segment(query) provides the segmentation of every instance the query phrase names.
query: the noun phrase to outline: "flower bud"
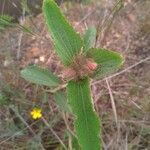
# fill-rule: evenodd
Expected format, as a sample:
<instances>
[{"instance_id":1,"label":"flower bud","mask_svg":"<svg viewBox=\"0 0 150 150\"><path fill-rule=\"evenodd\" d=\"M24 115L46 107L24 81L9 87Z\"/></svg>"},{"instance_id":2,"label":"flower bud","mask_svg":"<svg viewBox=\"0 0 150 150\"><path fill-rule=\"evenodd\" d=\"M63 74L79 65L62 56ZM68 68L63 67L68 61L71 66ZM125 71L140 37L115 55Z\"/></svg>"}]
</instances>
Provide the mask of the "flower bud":
<instances>
[{"instance_id":1,"label":"flower bud","mask_svg":"<svg viewBox=\"0 0 150 150\"><path fill-rule=\"evenodd\" d=\"M67 80L71 80L71 79L75 78L76 74L75 70L72 68L65 68L67 69L63 70L63 74L62 75L63 79Z\"/></svg>"},{"instance_id":2,"label":"flower bud","mask_svg":"<svg viewBox=\"0 0 150 150\"><path fill-rule=\"evenodd\" d=\"M87 67L92 71L95 71L98 65L97 64L97 63L90 59L87 59L86 62Z\"/></svg>"}]
</instances>

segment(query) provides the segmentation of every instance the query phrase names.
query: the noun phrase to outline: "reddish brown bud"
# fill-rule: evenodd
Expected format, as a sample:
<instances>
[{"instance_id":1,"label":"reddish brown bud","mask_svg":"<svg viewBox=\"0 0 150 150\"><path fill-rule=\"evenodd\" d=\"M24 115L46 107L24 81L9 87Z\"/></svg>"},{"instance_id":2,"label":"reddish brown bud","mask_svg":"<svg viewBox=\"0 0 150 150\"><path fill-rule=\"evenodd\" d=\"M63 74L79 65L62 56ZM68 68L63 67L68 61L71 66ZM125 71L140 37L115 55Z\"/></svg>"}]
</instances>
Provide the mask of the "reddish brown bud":
<instances>
[{"instance_id":1,"label":"reddish brown bud","mask_svg":"<svg viewBox=\"0 0 150 150\"><path fill-rule=\"evenodd\" d=\"M96 70L97 66L98 66L97 63L92 60L88 59L87 60L87 64L86 64L88 68L92 71Z\"/></svg>"},{"instance_id":2,"label":"reddish brown bud","mask_svg":"<svg viewBox=\"0 0 150 150\"><path fill-rule=\"evenodd\" d=\"M67 68L63 71L63 76L62 74L63 79L68 80L76 79L75 80L81 79L88 76L92 75L96 69L98 65L97 64L92 58L88 58L82 55L81 56L77 56L74 61L74 62L71 66Z\"/></svg>"},{"instance_id":3,"label":"reddish brown bud","mask_svg":"<svg viewBox=\"0 0 150 150\"><path fill-rule=\"evenodd\" d=\"M63 72L62 77L64 78L62 79L70 80L75 78L76 77L76 73L74 69L72 68L66 68Z\"/></svg>"}]
</instances>

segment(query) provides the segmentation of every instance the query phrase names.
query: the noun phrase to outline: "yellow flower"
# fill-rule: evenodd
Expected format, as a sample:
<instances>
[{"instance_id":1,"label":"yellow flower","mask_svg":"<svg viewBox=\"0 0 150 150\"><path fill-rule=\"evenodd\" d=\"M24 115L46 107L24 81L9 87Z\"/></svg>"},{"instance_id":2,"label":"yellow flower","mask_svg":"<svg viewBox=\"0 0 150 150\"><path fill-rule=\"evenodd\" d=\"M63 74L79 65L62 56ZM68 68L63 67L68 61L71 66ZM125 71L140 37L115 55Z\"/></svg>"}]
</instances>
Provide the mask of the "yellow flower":
<instances>
[{"instance_id":1,"label":"yellow flower","mask_svg":"<svg viewBox=\"0 0 150 150\"><path fill-rule=\"evenodd\" d=\"M42 110L39 108L35 108L30 112L32 113L30 113L33 119L38 119L42 117Z\"/></svg>"}]
</instances>

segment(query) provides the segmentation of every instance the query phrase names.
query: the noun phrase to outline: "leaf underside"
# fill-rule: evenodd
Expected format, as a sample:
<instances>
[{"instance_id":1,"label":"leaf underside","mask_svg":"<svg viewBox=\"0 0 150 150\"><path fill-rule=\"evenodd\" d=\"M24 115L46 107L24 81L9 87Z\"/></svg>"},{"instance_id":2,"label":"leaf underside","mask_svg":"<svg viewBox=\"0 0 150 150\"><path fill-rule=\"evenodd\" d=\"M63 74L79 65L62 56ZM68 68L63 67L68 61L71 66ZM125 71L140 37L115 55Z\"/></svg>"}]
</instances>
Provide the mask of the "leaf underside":
<instances>
[{"instance_id":1,"label":"leaf underside","mask_svg":"<svg viewBox=\"0 0 150 150\"><path fill-rule=\"evenodd\" d=\"M89 27L86 31L84 36L84 40L83 53L86 53L90 48L94 47L94 46L96 39L96 28L93 26Z\"/></svg>"},{"instance_id":2,"label":"leaf underside","mask_svg":"<svg viewBox=\"0 0 150 150\"><path fill-rule=\"evenodd\" d=\"M51 87L55 87L59 85L60 84L60 80L51 72L48 70L41 68L37 66L28 66L28 67L22 70L21 73L21 77L22 77L26 80L36 84L43 85Z\"/></svg>"},{"instance_id":3,"label":"leaf underside","mask_svg":"<svg viewBox=\"0 0 150 150\"><path fill-rule=\"evenodd\" d=\"M98 67L94 75L95 78L101 78L106 76L113 72L118 70L123 63L124 61L123 57L119 53L112 51L104 49L99 49L94 48L90 49L87 53L87 56L92 58L98 65Z\"/></svg>"},{"instance_id":4,"label":"leaf underside","mask_svg":"<svg viewBox=\"0 0 150 150\"><path fill-rule=\"evenodd\" d=\"M90 93L91 93L89 85L90 84L88 79L87 78L78 82L72 81L69 82L67 87L68 101L76 118L75 123L75 127L78 139L78 140L81 145L82 150L100 150L100 141L99 137L100 131L100 127L99 120L95 112L93 107L92 100Z\"/></svg>"},{"instance_id":5,"label":"leaf underside","mask_svg":"<svg viewBox=\"0 0 150 150\"><path fill-rule=\"evenodd\" d=\"M80 51L81 49L83 44L82 39L81 39L79 34L77 34L73 28L68 22L61 12L59 8L56 3L52 0L44 0L43 7L43 11L48 27L50 33L54 42L56 51L58 55L62 61L65 65L70 65L72 62L72 60L76 54L77 55Z\"/></svg>"}]
</instances>

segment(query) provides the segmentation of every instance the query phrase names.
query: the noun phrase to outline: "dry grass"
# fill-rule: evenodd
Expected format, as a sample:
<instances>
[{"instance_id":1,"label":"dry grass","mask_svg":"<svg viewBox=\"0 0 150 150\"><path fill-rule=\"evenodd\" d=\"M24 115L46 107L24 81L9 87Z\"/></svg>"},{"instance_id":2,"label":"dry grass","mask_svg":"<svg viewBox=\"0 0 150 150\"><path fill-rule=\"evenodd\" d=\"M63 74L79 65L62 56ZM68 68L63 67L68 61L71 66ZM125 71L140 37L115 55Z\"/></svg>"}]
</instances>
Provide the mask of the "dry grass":
<instances>
[{"instance_id":1,"label":"dry grass","mask_svg":"<svg viewBox=\"0 0 150 150\"><path fill-rule=\"evenodd\" d=\"M148 150L150 146L150 88L150 53L149 44L150 38L147 33L150 28L150 25L146 18L150 12L144 12L143 7L148 7L149 2L145 0L141 2L139 1L127 1L123 2L123 7L115 13L111 13L113 6L116 2L114 0L110 1L96 2L95 4L87 5L66 3L62 5L62 8L77 30L83 34L83 32L88 25L94 25L102 28L96 45L121 52L125 58L125 63L122 69L118 72L106 78L92 82L92 88L95 107L101 119L102 125L102 134L103 146L105 150ZM9 29L0 35L0 92L2 92L7 99L7 103L0 108L0 149L5 150L10 150L55 149L68 149L71 150L72 144L72 135L74 134L72 122L72 116L67 113L61 112L55 102L52 94L48 93L49 89L30 84L20 78L20 69L30 64L37 64L50 69L54 72L59 75L62 69L62 66L55 54L53 52L53 46L48 38L50 38L44 23L42 15L41 14L31 21L28 17L23 24L30 26L36 35L32 36L17 29ZM36 121L32 120L30 116L30 111L34 106L38 106L42 108L44 118ZM145 28L144 21L147 23ZM108 20L106 16L110 16ZM143 20L141 23L141 16Z\"/></svg>"}]
</instances>

